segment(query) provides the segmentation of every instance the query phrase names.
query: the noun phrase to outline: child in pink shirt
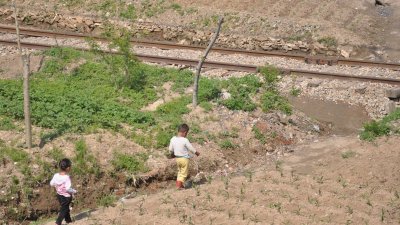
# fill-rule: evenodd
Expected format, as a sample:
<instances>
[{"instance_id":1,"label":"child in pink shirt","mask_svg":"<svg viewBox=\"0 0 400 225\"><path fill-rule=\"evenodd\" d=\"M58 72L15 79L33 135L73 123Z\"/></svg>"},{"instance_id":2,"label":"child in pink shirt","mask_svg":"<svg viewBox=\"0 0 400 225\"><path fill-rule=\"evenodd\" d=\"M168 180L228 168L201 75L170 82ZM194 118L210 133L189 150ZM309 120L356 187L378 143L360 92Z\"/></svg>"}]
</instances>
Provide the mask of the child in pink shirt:
<instances>
[{"instance_id":1,"label":"child in pink shirt","mask_svg":"<svg viewBox=\"0 0 400 225\"><path fill-rule=\"evenodd\" d=\"M64 218L67 223L73 222L70 216L70 204L72 200L72 194L76 193L76 190L72 189L71 179L68 174L70 172L72 164L69 159L65 158L59 162L60 172L55 174L50 182L51 186L55 187L57 194L57 198L61 206L61 207L56 223L57 225L61 225Z\"/></svg>"}]
</instances>

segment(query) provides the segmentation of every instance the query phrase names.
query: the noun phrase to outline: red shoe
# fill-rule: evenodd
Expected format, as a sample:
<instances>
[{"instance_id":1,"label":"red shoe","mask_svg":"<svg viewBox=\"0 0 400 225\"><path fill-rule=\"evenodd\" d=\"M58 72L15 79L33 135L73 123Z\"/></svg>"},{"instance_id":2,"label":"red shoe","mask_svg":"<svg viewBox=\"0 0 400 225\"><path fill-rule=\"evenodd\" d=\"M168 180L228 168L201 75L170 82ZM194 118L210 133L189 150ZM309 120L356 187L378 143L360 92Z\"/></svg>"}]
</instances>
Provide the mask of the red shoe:
<instances>
[{"instance_id":1,"label":"red shoe","mask_svg":"<svg viewBox=\"0 0 400 225\"><path fill-rule=\"evenodd\" d=\"M177 189L184 189L183 182L179 181L176 181L176 185Z\"/></svg>"}]
</instances>

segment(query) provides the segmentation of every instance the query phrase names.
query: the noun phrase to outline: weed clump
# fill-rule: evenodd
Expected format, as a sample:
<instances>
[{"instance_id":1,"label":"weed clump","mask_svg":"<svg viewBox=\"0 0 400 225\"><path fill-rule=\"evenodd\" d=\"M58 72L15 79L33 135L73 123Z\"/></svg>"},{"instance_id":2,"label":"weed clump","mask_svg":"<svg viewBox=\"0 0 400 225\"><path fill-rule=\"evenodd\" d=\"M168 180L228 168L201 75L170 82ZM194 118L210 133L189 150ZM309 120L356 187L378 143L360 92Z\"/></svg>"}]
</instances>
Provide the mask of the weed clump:
<instances>
[{"instance_id":1,"label":"weed clump","mask_svg":"<svg viewBox=\"0 0 400 225\"><path fill-rule=\"evenodd\" d=\"M232 95L231 98L222 101L221 104L231 110L236 110L251 111L256 110L257 106L250 97L257 93L262 84L259 79L259 78L254 75L249 75L249 76L238 78L231 78L223 82L222 86L227 89L230 94Z\"/></svg>"},{"instance_id":2,"label":"weed clump","mask_svg":"<svg viewBox=\"0 0 400 225\"><path fill-rule=\"evenodd\" d=\"M231 141L226 139L227 140L224 140L219 144L220 148L225 149L234 149L238 146L236 145Z\"/></svg>"},{"instance_id":3,"label":"weed clump","mask_svg":"<svg viewBox=\"0 0 400 225\"><path fill-rule=\"evenodd\" d=\"M336 47L338 43L337 44L337 40L333 37L323 37L319 39L318 38L318 42L325 45L325 46L330 47Z\"/></svg>"},{"instance_id":4,"label":"weed clump","mask_svg":"<svg viewBox=\"0 0 400 225\"><path fill-rule=\"evenodd\" d=\"M73 161L74 162L74 166L72 168L72 173L78 175L83 175L92 174L96 176L96 177L100 177L101 173L100 168L97 162L95 157L89 152L87 145L83 139L81 139L75 143L75 153L76 155Z\"/></svg>"},{"instance_id":5,"label":"weed clump","mask_svg":"<svg viewBox=\"0 0 400 225\"><path fill-rule=\"evenodd\" d=\"M139 172L144 172L148 171L148 169L145 165L145 161L149 158L147 154L135 154L135 155L119 153L115 153L112 162L112 164L117 171L125 171L130 173L135 174Z\"/></svg>"},{"instance_id":6,"label":"weed clump","mask_svg":"<svg viewBox=\"0 0 400 225\"><path fill-rule=\"evenodd\" d=\"M278 89L277 91L276 85L280 79L280 73L278 69L274 67L270 66L260 68L260 73L264 76L265 86L266 91L264 93L261 98L261 107L264 112L269 112L273 110L279 110L289 115L292 113L292 108L287 99L279 94Z\"/></svg>"},{"instance_id":7,"label":"weed clump","mask_svg":"<svg viewBox=\"0 0 400 225\"><path fill-rule=\"evenodd\" d=\"M268 91L263 94L263 95L261 99L261 107L265 113L274 110L279 110L289 115L292 114L292 108L290 104L288 103L287 99L279 95L277 92L273 91Z\"/></svg>"},{"instance_id":8,"label":"weed clump","mask_svg":"<svg viewBox=\"0 0 400 225\"><path fill-rule=\"evenodd\" d=\"M351 150L347 150L349 151L342 152L341 155L343 159L347 159L355 156L356 154L357 153Z\"/></svg>"},{"instance_id":9,"label":"weed clump","mask_svg":"<svg viewBox=\"0 0 400 225\"><path fill-rule=\"evenodd\" d=\"M395 110L395 111L378 121L372 121L364 125L363 130L360 134L360 139L363 140L369 141L373 141L377 138L383 136L387 136L391 134L392 133L400 133L400 129L392 127L390 124L395 121L400 120L400 109Z\"/></svg>"},{"instance_id":10,"label":"weed clump","mask_svg":"<svg viewBox=\"0 0 400 225\"><path fill-rule=\"evenodd\" d=\"M105 195L101 197L97 200L98 205L102 206L103 207L108 207L113 206L117 199L116 196L112 194L107 194L109 195Z\"/></svg>"},{"instance_id":11,"label":"weed clump","mask_svg":"<svg viewBox=\"0 0 400 225\"><path fill-rule=\"evenodd\" d=\"M0 118L0 130L4 130L7 131L15 129L16 127L11 119L6 117L7 118Z\"/></svg>"}]
</instances>

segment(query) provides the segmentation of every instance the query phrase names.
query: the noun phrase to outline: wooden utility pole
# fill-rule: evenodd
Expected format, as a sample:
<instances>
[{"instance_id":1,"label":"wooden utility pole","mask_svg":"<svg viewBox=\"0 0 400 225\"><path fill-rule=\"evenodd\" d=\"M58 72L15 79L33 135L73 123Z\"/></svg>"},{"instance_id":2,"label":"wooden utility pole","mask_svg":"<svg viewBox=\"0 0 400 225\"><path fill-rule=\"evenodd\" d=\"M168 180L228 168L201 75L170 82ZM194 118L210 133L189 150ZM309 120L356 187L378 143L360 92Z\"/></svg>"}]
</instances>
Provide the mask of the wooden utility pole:
<instances>
[{"instance_id":1,"label":"wooden utility pole","mask_svg":"<svg viewBox=\"0 0 400 225\"><path fill-rule=\"evenodd\" d=\"M24 107L25 129L25 133L26 145L30 150L32 147L32 136L31 128L30 105L29 85L30 73L30 67L29 69L30 62L30 58L29 54L27 54L23 53L20 41L20 33L18 21L18 10L16 6L15 0L13 0L12 4L13 4L15 18L15 22L17 37L18 48L21 58L23 73L23 91L24 99L23 103Z\"/></svg>"},{"instance_id":2,"label":"wooden utility pole","mask_svg":"<svg viewBox=\"0 0 400 225\"><path fill-rule=\"evenodd\" d=\"M219 35L223 21L223 17L219 17L218 26L216 32L210 42L208 46L200 60L196 68L196 74L194 80L193 99L192 98L193 108L195 108L198 104L198 89L201 70L204 63L212 47L216 41Z\"/></svg>"}]
</instances>

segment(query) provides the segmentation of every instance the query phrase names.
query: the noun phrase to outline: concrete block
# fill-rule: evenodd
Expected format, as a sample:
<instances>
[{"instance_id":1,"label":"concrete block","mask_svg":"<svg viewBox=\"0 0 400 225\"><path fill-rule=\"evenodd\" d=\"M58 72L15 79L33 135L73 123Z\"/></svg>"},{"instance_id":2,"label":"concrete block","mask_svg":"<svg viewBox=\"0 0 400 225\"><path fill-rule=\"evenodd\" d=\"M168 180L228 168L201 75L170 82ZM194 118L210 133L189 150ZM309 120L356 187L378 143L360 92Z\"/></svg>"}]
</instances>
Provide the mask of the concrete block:
<instances>
[{"instance_id":1,"label":"concrete block","mask_svg":"<svg viewBox=\"0 0 400 225\"><path fill-rule=\"evenodd\" d=\"M321 85L322 81L318 80L314 80L310 81L307 85L307 87L317 87Z\"/></svg>"},{"instance_id":2,"label":"concrete block","mask_svg":"<svg viewBox=\"0 0 400 225\"><path fill-rule=\"evenodd\" d=\"M396 99L400 98L400 88L392 88L390 89L386 89L386 96L391 99Z\"/></svg>"},{"instance_id":3,"label":"concrete block","mask_svg":"<svg viewBox=\"0 0 400 225\"><path fill-rule=\"evenodd\" d=\"M396 109L396 103L392 101L391 101L387 103L386 102L385 109L386 113L389 114L395 111Z\"/></svg>"},{"instance_id":4,"label":"concrete block","mask_svg":"<svg viewBox=\"0 0 400 225\"><path fill-rule=\"evenodd\" d=\"M355 93L364 94L365 94L367 87L365 86L360 86L362 87L358 87L354 88Z\"/></svg>"}]
</instances>

